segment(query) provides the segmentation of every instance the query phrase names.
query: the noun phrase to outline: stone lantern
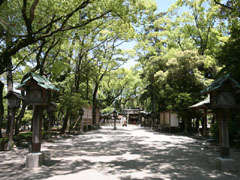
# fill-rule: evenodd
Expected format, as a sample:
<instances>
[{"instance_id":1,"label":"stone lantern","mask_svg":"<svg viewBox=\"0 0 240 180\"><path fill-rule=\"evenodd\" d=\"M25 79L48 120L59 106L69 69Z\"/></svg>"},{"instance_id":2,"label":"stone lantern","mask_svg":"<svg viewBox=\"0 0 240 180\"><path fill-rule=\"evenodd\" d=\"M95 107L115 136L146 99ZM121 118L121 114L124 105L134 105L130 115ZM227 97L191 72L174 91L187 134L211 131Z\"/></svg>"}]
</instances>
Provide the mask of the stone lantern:
<instances>
[{"instance_id":1,"label":"stone lantern","mask_svg":"<svg viewBox=\"0 0 240 180\"><path fill-rule=\"evenodd\" d=\"M239 109L239 105L237 101L236 101L240 87L240 85L238 82L231 78L229 74L228 74L214 81L211 85L201 92L201 93L206 94L206 93L210 94L210 108L214 111L216 115L216 119L219 125L219 143L221 147L220 152L220 157L218 163L220 167L226 167L226 163L227 164L231 165L232 161L229 157L230 157L229 145L229 141L228 122L230 120L231 116L231 110L235 109Z\"/></svg>"}]
</instances>

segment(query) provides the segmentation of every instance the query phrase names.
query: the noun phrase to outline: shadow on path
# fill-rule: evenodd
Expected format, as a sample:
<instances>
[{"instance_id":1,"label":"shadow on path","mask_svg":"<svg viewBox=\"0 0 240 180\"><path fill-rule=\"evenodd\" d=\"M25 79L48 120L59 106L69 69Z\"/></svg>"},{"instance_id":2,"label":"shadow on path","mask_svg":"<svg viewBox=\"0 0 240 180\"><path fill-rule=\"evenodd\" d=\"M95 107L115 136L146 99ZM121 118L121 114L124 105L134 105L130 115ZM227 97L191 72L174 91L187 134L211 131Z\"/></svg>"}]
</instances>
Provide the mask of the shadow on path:
<instances>
[{"instance_id":1,"label":"shadow on path","mask_svg":"<svg viewBox=\"0 0 240 180\"><path fill-rule=\"evenodd\" d=\"M177 136L157 133L138 127L129 127L125 128L120 128L114 132L111 128L104 128L100 130L90 132L84 135L73 136L66 139L57 139L52 143L47 142L43 144L43 151L48 151L51 155L51 160L46 162L40 169L34 171L30 171L24 167L26 150L18 150L11 152L0 152L0 156L1 160L0 165L0 180L6 180L17 179L21 180L54 179L69 179L74 174L80 177L86 171L90 178L91 172L100 172L103 179L119 179L123 180L132 179L140 180L183 179L192 179L196 180L215 179L223 180L228 179L240 179L239 172L222 172L215 170L215 159L218 155L215 146L205 146L202 141L183 136ZM233 152L236 162L240 160L240 156L239 152Z\"/></svg>"}]
</instances>

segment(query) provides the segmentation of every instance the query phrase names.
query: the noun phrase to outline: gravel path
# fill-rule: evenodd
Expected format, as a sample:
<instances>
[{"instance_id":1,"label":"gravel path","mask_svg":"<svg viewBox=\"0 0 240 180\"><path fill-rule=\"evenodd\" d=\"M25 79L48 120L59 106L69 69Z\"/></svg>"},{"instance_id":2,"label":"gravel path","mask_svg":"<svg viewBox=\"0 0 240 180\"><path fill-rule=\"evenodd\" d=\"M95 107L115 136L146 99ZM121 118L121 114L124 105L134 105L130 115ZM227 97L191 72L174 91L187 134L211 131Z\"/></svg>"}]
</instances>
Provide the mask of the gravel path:
<instances>
[{"instance_id":1,"label":"gravel path","mask_svg":"<svg viewBox=\"0 0 240 180\"><path fill-rule=\"evenodd\" d=\"M134 126L123 127L125 128L120 127L114 132L111 127L104 127L97 131L93 131L89 132L84 135L73 136L66 138L58 137L51 142L47 142L43 143L43 152L48 152L51 156L51 160L45 162L42 167L34 171L26 169L24 164L26 155L28 153L26 149L19 149L9 152L0 152L0 180L36 180L40 179L55 180L118 180L169 180L203 180L207 179L228 180L240 180L240 175L238 171L232 172L221 172L215 169L215 160L218 155L215 146L210 146L200 140L193 139L188 137L157 133L150 130ZM232 153L236 163L236 166L240 167L240 152L234 151Z\"/></svg>"}]
</instances>

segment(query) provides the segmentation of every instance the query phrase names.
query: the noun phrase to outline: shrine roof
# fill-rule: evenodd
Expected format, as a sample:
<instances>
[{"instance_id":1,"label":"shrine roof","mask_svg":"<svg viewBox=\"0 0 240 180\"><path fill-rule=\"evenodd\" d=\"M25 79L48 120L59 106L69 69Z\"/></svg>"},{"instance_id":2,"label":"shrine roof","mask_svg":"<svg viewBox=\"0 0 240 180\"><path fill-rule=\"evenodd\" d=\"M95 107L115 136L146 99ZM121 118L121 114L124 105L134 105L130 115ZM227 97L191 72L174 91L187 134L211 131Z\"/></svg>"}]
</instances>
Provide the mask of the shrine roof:
<instances>
[{"instance_id":1,"label":"shrine roof","mask_svg":"<svg viewBox=\"0 0 240 180\"><path fill-rule=\"evenodd\" d=\"M216 90L221 87L222 87L222 86L224 83L225 82L228 80L230 80L235 88L240 88L240 84L235 80L232 78L231 78L230 74L228 74L226 75L221 77L217 79L210 85L205 89L201 91L201 94L205 94Z\"/></svg>"},{"instance_id":2,"label":"shrine roof","mask_svg":"<svg viewBox=\"0 0 240 180\"><path fill-rule=\"evenodd\" d=\"M208 96L208 97L204 99L204 100L197 103L191 106L188 107L190 108L203 108L207 107L210 103L210 96Z\"/></svg>"},{"instance_id":3,"label":"shrine roof","mask_svg":"<svg viewBox=\"0 0 240 180\"><path fill-rule=\"evenodd\" d=\"M20 85L15 88L18 89L24 89L24 88L27 84L29 81L33 80L37 82L37 86L38 85L43 88L47 90L51 90L58 91L60 90L54 86L56 85L54 85L45 77L39 75L32 72L30 73L29 74L29 75Z\"/></svg>"}]
</instances>

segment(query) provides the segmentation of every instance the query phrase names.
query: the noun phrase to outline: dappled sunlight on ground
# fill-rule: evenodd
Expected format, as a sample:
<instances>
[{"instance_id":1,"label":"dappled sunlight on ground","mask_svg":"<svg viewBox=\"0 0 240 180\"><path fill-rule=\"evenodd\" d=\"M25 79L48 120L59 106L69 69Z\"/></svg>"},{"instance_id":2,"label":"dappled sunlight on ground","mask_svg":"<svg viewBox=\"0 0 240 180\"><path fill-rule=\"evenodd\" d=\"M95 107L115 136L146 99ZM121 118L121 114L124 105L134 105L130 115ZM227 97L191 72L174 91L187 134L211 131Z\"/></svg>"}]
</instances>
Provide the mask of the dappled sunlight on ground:
<instances>
[{"instance_id":1,"label":"dappled sunlight on ground","mask_svg":"<svg viewBox=\"0 0 240 180\"><path fill-rule=\"evenodd\" d=\"M215 146L207 146L203 144L203 141L194 139L189 137L158 133L154 132L150 130L135 126L130 126L126 127L119 127L115 131L110 127L104 127L97 131L92 131L85 134L86 135L71 136L67 138L58 137L52 142L44 142L42 150L51 154L51 160L45 162L44 166L39 169L34 171L26 169L24 166L27 150L21 149L11 152L0 152L0 156L1 160L0 165L1 170L0 175L0 180L23 179L29 180L32 179L46 179L50 180L63 179L82 179L86 180L91 179L104 180L108 179L129 180L127 179L144 180L193 179L199 180L203 179L236 179L240 179L239 172L221 172L215 169L215 159L218 155ZM240 153L235 151L233 154L236 155L236 162L239 161Z\"/></svg>"}]
</instances>

